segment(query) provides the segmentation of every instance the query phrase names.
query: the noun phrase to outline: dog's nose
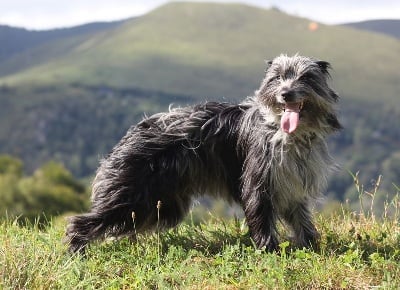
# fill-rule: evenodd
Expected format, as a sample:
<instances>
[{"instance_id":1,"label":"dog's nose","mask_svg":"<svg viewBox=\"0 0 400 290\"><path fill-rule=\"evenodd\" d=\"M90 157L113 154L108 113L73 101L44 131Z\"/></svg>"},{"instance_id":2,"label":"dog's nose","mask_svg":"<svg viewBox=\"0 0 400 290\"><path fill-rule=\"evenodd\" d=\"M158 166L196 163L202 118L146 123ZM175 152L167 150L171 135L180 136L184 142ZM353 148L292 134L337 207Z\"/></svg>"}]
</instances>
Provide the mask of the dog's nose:
<instances>
[{"instance_id":1,"label":"dog's nose","mask_svg":"<svg viewBox=\"0 0 400 290\"><path fill-rule=\"evenodd\" d=\"M289 90L283 90L281 94L284 101L286 102L290 102L294 101L295 95L295 93L293 91Z\"/></svg>"}]
</instances>

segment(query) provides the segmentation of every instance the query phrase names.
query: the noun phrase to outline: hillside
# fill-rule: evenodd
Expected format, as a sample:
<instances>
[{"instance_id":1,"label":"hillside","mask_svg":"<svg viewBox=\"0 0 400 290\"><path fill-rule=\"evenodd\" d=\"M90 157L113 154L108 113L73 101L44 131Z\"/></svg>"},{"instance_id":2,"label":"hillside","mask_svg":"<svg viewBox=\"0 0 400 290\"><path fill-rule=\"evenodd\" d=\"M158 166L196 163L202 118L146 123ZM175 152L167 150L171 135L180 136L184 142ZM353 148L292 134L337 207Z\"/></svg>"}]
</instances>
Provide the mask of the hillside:
<instances>
[{"instance_id":1,"label":"hillside","mask_svg":"<svg viewBox=\"0 0 400 290\"><path fill-rule=\"evenodd\" d=\"M368 185L383 173L382 196L393 193L392 183L400 184L400 131L395 129L400 122L400 109L398 105L400 71L398 67L400 51L400 41L395 38L342 26L319 25L316 31L309 30L310 20L294 17L275 10L266 10L239 4L170 3L140 17L82 33L66 30L64 37L52 38L29 45L29 53L21 51L0 61L0 152L15 155L22 159L30 172L52 158L61 161L79 177L92 175L100 157L106 154L131 125L140 119L144 112L149 114L167 108L169 103L184 105L207 99L223 99L227 101L237 101L254 92L263 76L265 59L270 59L281 53L299 53L330 61L333 67L333 85L342 97L340 111L346 130L329 141L334 155L344 168L333 177L329 190L333 197L354 202L356 195L349 172L361 171L360 178Z\"/></svg>"},{"instance_id":2,"label":"hillside","mask_svg":"<svg viewBox=\"0 0 400 290\"><path fill-rule=\"evenodd\" d=\"M338 90L359 99L372 98L379 96L380 100L393 101L399 93L398 81L400 74L396 64L400 50L400 42L391 38L336 26L319 25L318 31L309 31L308 26L310 21L287 15L275 10L265 10L238 4L171 3L163 6L137 19L125 22L113 30L95 33L82 39L78 37L65 38L60 42L53 43L34 52L35 58L40 61L28 69L23 68L19 71L0 78L0 84L11 86L33 84L52 84L79 83L117 87L136 87L147 90L157 90L169 93L211 98L219 97L238 98L251 94L258 84L264 67L263 60L272 58L283 52L290 54L299 53L331 61L335 69L334 78ZM18 66L22 58L16 57L3 64L2 67Z\"/></svg>"}]
</instances>

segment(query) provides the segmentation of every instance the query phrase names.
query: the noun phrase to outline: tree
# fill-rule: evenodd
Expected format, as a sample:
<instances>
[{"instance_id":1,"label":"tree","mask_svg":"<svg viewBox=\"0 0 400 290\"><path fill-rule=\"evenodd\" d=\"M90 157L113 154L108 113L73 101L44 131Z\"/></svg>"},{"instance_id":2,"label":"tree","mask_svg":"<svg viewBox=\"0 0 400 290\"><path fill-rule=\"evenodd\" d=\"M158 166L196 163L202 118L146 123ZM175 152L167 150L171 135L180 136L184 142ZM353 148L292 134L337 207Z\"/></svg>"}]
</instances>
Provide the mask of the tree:
<instances>
[{"instance_id":1,"label":"tree","mask_svg":"<svg viewBox=\"0 0 400 290\"><path fill-rule=\"evenodd\" d=\"M61 164L52 161L45 164L34 172L32 176L23 176L23 165L21 161L9 156L0 156L0 217L7 216L11 218L20 217L26 218L32 221L36 219L43 221L45 216L47 218L68 212L82 211L87 205L86 200L88 200L86 187L79 181L75 179L69 171Z\"/></svg>"}]
</instances>

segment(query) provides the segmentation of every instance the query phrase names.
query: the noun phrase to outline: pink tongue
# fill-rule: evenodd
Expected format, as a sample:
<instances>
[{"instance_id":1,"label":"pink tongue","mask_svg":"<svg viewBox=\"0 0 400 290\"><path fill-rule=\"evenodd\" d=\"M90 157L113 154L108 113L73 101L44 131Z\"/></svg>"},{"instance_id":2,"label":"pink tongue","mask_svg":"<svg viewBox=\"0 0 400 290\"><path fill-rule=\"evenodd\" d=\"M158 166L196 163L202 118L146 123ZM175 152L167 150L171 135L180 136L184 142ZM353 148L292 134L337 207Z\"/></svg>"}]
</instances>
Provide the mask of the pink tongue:
<instances>
[{"instance_id":1,"label":"pink tongue","mask_svg":"<svg viewBox=\"0 0 400 290\"><path fill-rule=\"evenodd\" d=\"M281 127L283 131L290 134L291 133L295 131L298 125L299 121L299 103L287 103L285 106L285 111L282 116L281 119Z\"/></svg>"}]
</instances>

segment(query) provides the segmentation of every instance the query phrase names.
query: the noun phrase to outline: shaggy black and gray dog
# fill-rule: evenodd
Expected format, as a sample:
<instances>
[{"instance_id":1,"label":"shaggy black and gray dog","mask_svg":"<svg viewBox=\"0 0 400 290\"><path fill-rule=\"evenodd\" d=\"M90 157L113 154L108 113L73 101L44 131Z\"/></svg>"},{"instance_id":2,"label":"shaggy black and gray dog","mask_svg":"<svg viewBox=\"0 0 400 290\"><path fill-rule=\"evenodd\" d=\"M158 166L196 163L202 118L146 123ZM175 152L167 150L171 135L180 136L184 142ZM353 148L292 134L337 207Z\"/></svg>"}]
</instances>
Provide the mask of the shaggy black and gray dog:
<instances>
[{"instance_id":1,"label":"shaggy black and gray dog","mask_svg":"<svg viewBox=\"0 0 400 290\"><path fill-rule=\"evenodd\" d=\"M165 228L176 226L187 213L193 198L206 194L225 198L238 203L242 206L252 238L258 247L265 247L270 251L276 250L278 245L277 220L283 220L293 229L295 243L300 247L310 247L316 245L319 235L311 219L310 202L316 199L327 184L327 177L334 164L328 152L325 136L341 128L333 107L339 96L327 85L329 63L298 55L291 57L282 55L268 63L265 77L255 95L238 104L207 102L196 106L172 109L168 112L156 114L133 126L102 162L93 183L91 212L71 217L66 233L71 251L83 251L89 242L109 236L120 236L153 229L157 226ZM162 206L157 209L159 201Z\"/></svg>"}]
</instances>

